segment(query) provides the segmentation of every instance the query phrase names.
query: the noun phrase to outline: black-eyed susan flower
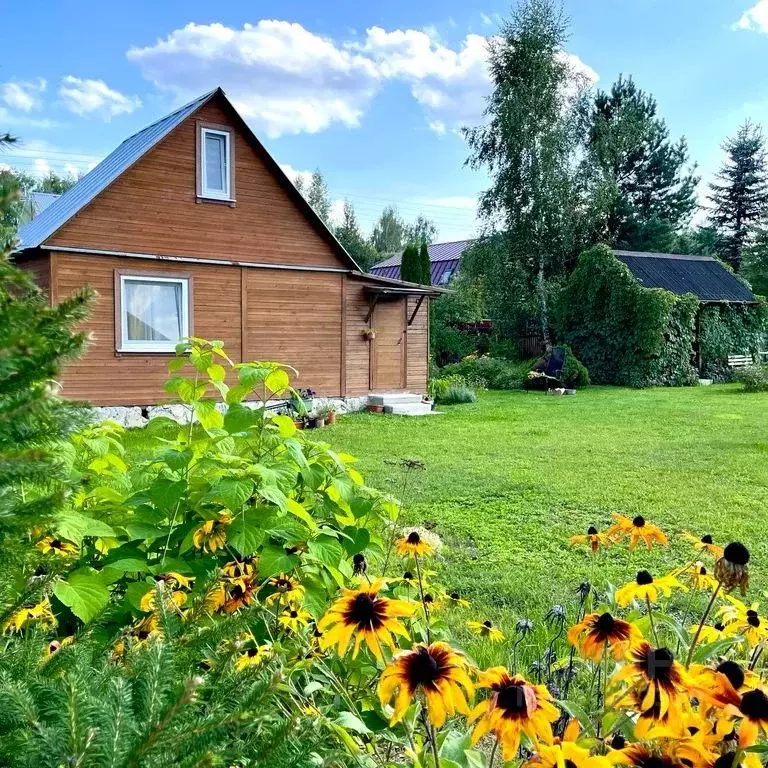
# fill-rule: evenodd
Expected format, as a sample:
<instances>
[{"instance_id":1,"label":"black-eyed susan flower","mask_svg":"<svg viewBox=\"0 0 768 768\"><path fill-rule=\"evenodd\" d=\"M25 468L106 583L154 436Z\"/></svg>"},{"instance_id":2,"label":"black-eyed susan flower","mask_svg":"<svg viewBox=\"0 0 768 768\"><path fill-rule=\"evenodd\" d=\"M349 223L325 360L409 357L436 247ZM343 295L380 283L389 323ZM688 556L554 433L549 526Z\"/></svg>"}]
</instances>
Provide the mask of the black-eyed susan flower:
<instances>
[{"instance_id":1,"label":"black-eyed susan flower","mask_svg":"<svg viewBox=\"0 0 768 768\"><path fill-rule=\"evenodd\" d=\"M290 605L279 615L279 625L292 632L297 633L302 629L307 626L311 618L310 614L305 610L298 606Z\"/></svg>"},{"instance_id":2,"label":"black-eyed susan flower","mask_svg":"<svg viewBox=\"0 0 768 768\"><path fill-rule=\"evenodd\" d=\"M616 660L622 659L631 648L637 646L643 639L642 635L636 627L628 622L614 617L608 611L601 614L593 613L585 616L583 620L569 629L567 637L569 642L577 648L582 656L599 664L602 659L607 648Z\"/></svg>"},{"instance_id":3,"label":"black-eyed susan flower","mask_svg":"<svg viewBox=\"0 0 768 768\"><path fill-rule=\"evenodd\" d=\"M633 550L640 541L644 541L648 550L651 550L654 542L662 546L667 546L667 536L656 526L647 522L642 515L638 515L631 519L620 514L612 513L616 522L610 527L606 533L613 541L619 541L625 538L629 538L629 549Z\"/></svg>"},{"instance_id":4,"label":"black-eyed susan flower","mask_svg":"<svg viewBox=\"0 0 768 768\"><path fill-rule=\"evenodd\" d=\"M361 576L365 574L367 570L367 562L364 554L360 553L356 553L352 559L353 571L353 575Z\"/></svg>"},{"instance_id":5,"label":"black-eyed susan flower","mask_svg":"<svg viewBox=\"0 0 768 768\"><path fill-rule=\"evenodd\" d=\"M143 645L153 639L162 636L162 631L160 623L156 613L152 613L135 622L130 629L129 633L135 648Z\"/></svg>"},{"instance_id":6,"label":"black-eyed susan flower","mask_svg":"<svg viewBox=\"0 0 768 768\"><path fill-rule=\"evenodd\" d=\"M44 660L46 660L53 656L63 648L72 645L74 641L74 637L70 635L62 638L63 639L55 639L49 642L44 653Z\"/></svg>"},{"instance_id":7,"label":"black-eyed susan flower","mask_svg":"<svg viewBox=\"0 0 768 768\"><path fill-rule=\"evenodd\" d=\"M681 581L693 589L701 591L709 591L714 590L717 586L718 582L703 562L698 561L687 566L679 570L678 575Z\"/></svg>"},{"instance_id":8,"label":"black-eyed susan flower","mask_svg":"<svg viewBox=\"0 0 768 768\"><path fill-rule=\"evenodd\" d=\"M0 632L20 632L29 625L34 623L43 629L49 629L56 626L56 620L53 614L49 600L46 598L36 604L24 606L16 610L5 620L0 628Z\"/></svg>"},{"instance_id":9,"label":"black-eyed susan flower","mask_svg":"<svg viewBox=\"0 0 768 768\"><path fill-rule=\"evenodd\" d=\"M759 603L752 603L749 609L743 602L729 595L725 595L730 605L725 605L720 608L717 614L724 625L724 632L726 636L740 635L744 637L749 647L753 648L760 643L768 639L768 619L764 619L758 612Z\"/></svg>"},{"instance_id":10,"label":"black-eyed susan flower","mask_svg":"<svg viewBox=\"0 0 768 768\"><path fill-rule=\"evenodd\" d=\"M270 606L280 601L297 603L302 601L305 591L304 586L296 579L283 573L278 576L271 577L266 584L274 590L264 601L266 605Z\"/></svg>"},{"instance_id":11,"label":"black-eyed susan flower","mask_svg":"<svg viewBox=\"0 0 768 768\"><path fill-rule=\"evenodd\" d=\"M64 557L75 554L79 551L77 545L69 541L51 536L46 536L35 545L38 550L44 554L52 554L57 556Z\"/></svg>"},{"instance_id":12,"label":"black-eyed susan flower","mask_svg":"<svg viewBox=\"0 0 768 768\"><path fill-rule=\"evenodd\" d=\"M193 532L193 540L194 546L198 549L214 553L218 550L224 547L227 537L226 530L233 520L232 516L228 513L221 513L217 519L206 521Z\"/></svg>"},{"instance_id":13,"label":"black-eyed susan flower","mask_svg":"<svg viewBox=\"0 0 768 768\"><path fill-rule=\"evenodd\" d=\"M420 529L412 529L396 542L396 552L402 556L425 556L433 554L435 549L426 532Z\"/></svg>"},{"instance_id":14,"label":"black-eyed susan flower","mask_svg":"<svg viewBox=\"0 0 768 768\"><path fill-rule=\"evenodd\" d=\"M253 582L252 578L244 575L243 577L232 579L224 586L225 592L225 599L220 609L223 613L232 614L243 608L252 604L256 598L257 587Z\"/></svg>"},{"instance_id":15,"label":"black-eyed susan flower","mask_svg":"<svg viewBox=\"0 0 768 768\"><path fill-rule=\"evenodd\" d=\"M142 596L140 603L140 609L146 612L158 610L162 607L167 607L179 609L186 604L187 598L186 593L180 590L174 590L172 587L166 588L166 582L161 579L157 579L155 587L151 589Z\"/></svg>"},{"instance_id":16,"label":"black-eyed susan flower","mask_svg":"<svg viewBox=\"0 0 768 768\"><path fill-rule=\"evenodd\" d=\"M622 750L611 751L608 756L612 763L626 764L636 768L691 768L680 762L666 747L654 747L644 744L634 743L626 745Z\"/></svg>"},{"instance_id":17,"label":"black-eyed susan flower","mask_svg":"<svg viewBox=\"0 0 768 768\"><path fill-rule=\"evenodd\" d=\"M449 605L456 607L469 607L469 602L465 599L463 599L458 591L454 591L449 593L445 593L444 598L445 602Z\"/></svg>"},{"instance_id":18,"label":"black-eyed susan flower","mask_svg":"<svg viewBox=\"0 0 768 768\"><path fill-rule=\"evenodd\" d=\"M222 567L222 571L225 576L231 578L237 578L245 576L252 577L257 569L259 557L257 556L244 558L243 560L235 560L228 562Z\"/></svg>"},{"instance_id":19,"label":"black-eyed susan flower","mask_svg":"<svg viewBox=\"0 0 768 768\"><path fill-rule=\"evenodd\" d=\"M688 531L684 531L680 536L692 545L697 552L706 551L718 558L722 556L724 548L714 543L713 538L710 534L706 534L702 537L698 537L694 534Z\"/></svg>"},{"instance_id":20,"label":"black-eyed susan flower","mask_svg":"<svg viewBox=\"0 0 768 768\"><path fill-rule=\"evenodd\" d=\"M637 573L635 580L624 585L616 590L615 597L618 606L628 606L633 600L637 599L654 603L658 601L659 592L669 597L674 589L679 589L687 592L687 587L681 583L673 573L656 579L646 570L642 570Z\"/></svg>"},{"instance_id":21,"label":"black-eyed susan flower","mask_svg":"<svg viewBox=\"0 0 768 768\"><path fill-rule=\"evenodd\" d=\"M613 765L607 757L602 755L592 755L589 749L578 745L574 739L569 739L567 730L562 739L556 739L554 745L540 744L537 751L532 758L523 764L523 768L609 768ZM572 720L570 725L579 721Z\"/></svg>"},{"instance_id":22,"label":"black-eyed susan flower","mask_svg":"<svg viewBox=\"0 0 768 768\"><path fill-rule=\"evenodd\" d=\"M468 621L467 624L468 628L475 634L485 638L493 642L500 642L504 640L504 635L498 628L494 627L490 620L485 620L481 622L477 621Z\"/></svg>"},{"instance_id":23,"label":"black-eyed susan flower","mask_svg":"<svg viewBox=\"0 0 768 768\"><path fill-rule=\"evenodd\" d=\"M517 755L522 734L526 735L535 749L539 748L540 743L553 744L552 723L558 720L560 713L554 705L550 694L545 686L532 684L522 677L510 674L504 667L493 667L479 674L478 687L487 688L492 692L489 698L475 707L470 716L470 722L478 721L472 733L473 744L487 733L493 732L501 743L504 760L513 760Z\"/></svg>"},{"instance_id":24,"label":"black-eyed susan flower","mask_svg":"<svg viewBox=\"0 0 768 768\"><path fill-rule=\"evenodd\" d=\"M394 652L395 648L394 634L407 638L408 634L400 618L414 615L416 608L413 604L400 600L387 598L379 594L384 586L384 579L378 579L370 585L357 590L343 589L341 598L334 602L327 612L318 622L317 627L324 634L320 639L321 647L326 649L335 646L340 657L346 654L353 636L355 637L353 657L357 656L361 644L363 640L377 659L383 660L381 648L382 643L387 646Z\"/></svg>"},{"instance_id":25,"label":"black-eyed susan flower","mask_svg":"<svg viewBox=\"0 0 768 768\"><path fill-rule=\"evenodd\" d=\"M394 709L390 722L391 726L403 718L415 695L421 690L425 698L429 721L437 728L442 727L447 717L456 713L469 714L467 699L472 697L474 688L468 673L469 666L464 656L444 642L435 642L429 645L417 644L412 650L402 651L395 656L392 662L383 672L378 687L378 693L382 707L394 700Z\"/></svg>"},{"instance_id":26,"label":"black-eyed susan flower","mask_svg":"<svg viewBox=\"0 0 768 768\"><path fill-rule=\"evenodd\" d=\"M725 547L722 556L716 561L715 570L715 577L727 591L731 591L738 586L743 596L749 584L749 574L748 565L750 558L750 553L746 546L739 542L732 542Z\"/></svg>"},{"instance_id":27,"label":"black-eyed susan flower","mask_svg":"<svg viewBox=\"0 0 768 768\"><path fill-rule=\"evenodd\" d=\"M693 636L698 630L701 643L712 643L726 638L724 631L725 628L722 622L718 621L711 625L702 625L699 632L699 624L694 624L689 627L689 631Z\"/></svg>"},{"instance_id":28,"label":"black-eyed susan flower","mask_svg":"<svg viewBox=\"0 0 768 768\"><path fill-rule=\"evenodd\" d=\"M617 671L613 678L613 683L625 683L630 690L618 693L618 700L625 706L630 706L640 717L636 731L639 736L643 736L654 723L660 723L679 733L684 729L683 715L690 707L687 688L689 681L684 669L675 661L674 654L666 648L653 648L648 642L644 642L629 652L627 663Z\"/></svg>"},{"instance_id":29,"label":"black-eyed susan flower","mask_svg":"<svg viewBox=\"0 0 768 768\"><path fill-rule=\"evenodd\" d=\"M273 655L271 644L267 643L262 645L250 642L245 650L239 654L235 662L235 669L240 671L249 667L258 666Z\"/></svg>"},{"instance_id":30,"label":"black-eyed susan flower","mask_svg":"<svg viewBox=\"0 0 768 768\"><path fill-rule=\"evenodd\" d=\"M573 545L581 545L586 544L593 553L597 553L601 547L609 546L612 542L611 538L606 533L602 533L594 526L589 526L587 530L586 534L578 535L569 538L569 543Z\"/></svg>"}]
</instances>

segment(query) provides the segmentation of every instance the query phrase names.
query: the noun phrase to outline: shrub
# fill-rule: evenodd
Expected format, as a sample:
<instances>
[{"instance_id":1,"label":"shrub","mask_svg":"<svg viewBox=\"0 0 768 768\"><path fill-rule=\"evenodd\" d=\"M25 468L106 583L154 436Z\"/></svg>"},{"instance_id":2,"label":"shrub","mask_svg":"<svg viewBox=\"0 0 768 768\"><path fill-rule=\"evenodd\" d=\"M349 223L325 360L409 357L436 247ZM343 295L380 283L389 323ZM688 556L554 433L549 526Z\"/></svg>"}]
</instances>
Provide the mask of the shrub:
<instances>
[{"instance_id":1,"label":"shrub","mask_svg":"<svg viewBox=\"0 0 768 768\"><path fill-rule=\"evenodd\" d=\"M565 355L562 375L563 380L567 388L584 388L590 384L589 370L577 359L569 345L564 345Z\"/></svg>"},{"instance_id":2,"label":"shrub","mask_svg":"<svg viewBox=\"0 0 768 768\"><path fill-rule=\"evenodd\" d=\"M444 374L449 375L457 374L464 377L471 386L476 386L473 382L480 380L484 382L486 387L490 389L508 390L521 388L534 361L528 361L514 362L498 358L486 357L468 357L458 363L445 366L442 370Z\"/></svg>"},{"instance_id":3,"label":"shrub","mask_svg":"<svg viewBox=\"0 0 768 768\"><path fill-rule=\"evenodd\" d=\"M729 380L734 373L728 366L727 359L730 354L754 355L764 348L768 326L768 306L763 298L755 305L715 305L701 307L699 319L699 349L701 361L702 375L717 380Z\"/></svg>"},{"instance_id":4,"label":"shrub","mask_svg":"<svg viewBox=\"0 0 768 768\"><path fill-rule=\"evenodd\" d=\"M752 365L737 369L733 373L734 380L742 384L744 392L763 392L768 391L768 365Z\"/></svg>"},{"instance_id":5,"label":"shrub","mask_svg":"<svg viewBox=\"0 0 768 768\"><path fill-rule=\"evenodd\" d=\"M452 385L435 400L441 404L448 405L471 403L476 401L476 393L467 387Z\"/></svg>"}]
</instances>

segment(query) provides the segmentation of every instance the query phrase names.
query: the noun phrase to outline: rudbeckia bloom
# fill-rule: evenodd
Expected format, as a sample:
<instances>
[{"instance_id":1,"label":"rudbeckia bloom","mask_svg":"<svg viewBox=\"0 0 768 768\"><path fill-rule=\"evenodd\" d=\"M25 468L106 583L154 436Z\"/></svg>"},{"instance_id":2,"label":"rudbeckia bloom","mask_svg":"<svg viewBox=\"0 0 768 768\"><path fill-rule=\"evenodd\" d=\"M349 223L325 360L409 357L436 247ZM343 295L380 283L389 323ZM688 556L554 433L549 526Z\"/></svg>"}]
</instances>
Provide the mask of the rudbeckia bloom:
<instances>
[{"instance_id":1,"label":"rudbeckia bloom","mask_svg":"<svg viewBox=\"0 0 768 768\"><path fill-rule=\"evenodd\" d=\"M640 716L641 720L636 731L639 736L643 735L653 723L658 722L666 725L676 732L682 732L683 723L682 718L684 710L689 709L688 682L684 669L675 661L673 653L665 648L654 648L646 641L628 653L628 661L613 677L613 682L624 682L630 687L629 695L635 703L628 703ZM622 694L619 701L626 702Z\"/></svg>"},{"instance_id":2,"label":"rudbeckia bloom","mask_svg":"<svg viewBox=\"0 0 768 768\"><path fill-rule=\"evenodd\" d=\"M227 513L222 513L217 520L208 520L195 530L193 537L193 543L196 548L213 553L222 548L226 541L226 527L232 522L233 518Z\"/></svg>"},{"instance_id":3,"label":"rudbeckia bloom","mask_svg":"<svg viewBox=\"0 0 768 768\"><path fill-rule=\"evenodd\" d=\"M396 548L397 552L402 556L431 555L434 551L434 547L426 538L423 532L413 529L407 535L397 541Z\"/></svg>"},{"instance_id":4,"label":"rudbeckia bloom","mask_svg":"<svg viewBox=\"0 0 768 768\"><path fill-rule=\"evenodd\" d=\"M268 585L276 590L264 600L266 605L271 606L279 600L289 602L300 602L303 598L305 590L304 586L297 580L283 573L278 576L272 577L268 580Z\"/></svg>"},{"instance_id":5,"label":"rudbeckia bloom","mask_svg":"<svg viewBox=\"0 0 768 768\"><path fill-rule=\"evenodd\" d=\"M707 591L714 590L717 586L718 582L702 562L696 562L687 566L679 571L680 578L692 588L696 590Z\"/></svg>"},{"instance_id":6,"label":"rudbeckia bloom","mask_svg":"<svg viewBox=\"0 0 768 768\"><path fill-rule=\"evenodd\" d=\"M258 666L272 655L271 644L265 644L260 646L254 643L249 648L239 655L235 663L235 669L239 671L252 666Z\"/></svg>"},{"instance_id":7,"label":"rudbeckia bloom","mask_svg":"<svg viewBox=\"0 0 768 768\"><path fill-rule=\"evenodd\" d=\"M33 622L38 623L41 628L47 629L56 626L56 620L52 612L49 600L46 598L35 605L22 607L13 612L8 619L6 619L0 627L0 631L5 632L19 632Z\"/></svg>"},{"instance_id":8,"label":"rudbeckia bloom","mask_svg":"<svg viewBox=\"0 0 768 768\"><path fill-rule=\"evenodd\" d=\"M759 603L754 603L748 608L739 600L728 595L727 599L732 605L722 607L718 612L724 625L724 632L727 636L740 635L746 639L748 645L752 648L768 638L768 621L758 614Z\"/></svg>"},{"instance_id":9,"label":"rudbeckia bloom","mask_svg":"<svg viewBox=\"0 0 768 768\"><path fill-rule=\"evenodd\" d=\"M35 545L39 551L45 554L49 553L60 556L65 556L78 553L78 547L73 543L51 536L47 536Z\"/></svg>"},{"instance_id":10,"label":"rudbeckia bloom","mask_svg":"<svg viewBox=\"0 0 768 768\"><path fill-rule=\"evenodd\" d=\"M236 560L228 562L222 567L223 574L230 578L236 578L244 576L253 576L255 570L258 563L258 557L249 557L240 561Z\"/></svg>"},{"instance_id":11,"label":"rudbeckia bloom","mask_svg":"<svg viewBox=\"0 0 768 768\"><path fill-rule=\"evenodd\" d=\"M629 582L618 589L615 594L616 603L620 606L626 606L635 599L648 600L653 603L657 602L659 591L668 597L675 588L687 591L687 587L680 583L673 573L654 580L653 576L646 570L642 570L637 573L635 581Z\"/></svg>"},{"instance_id":12,"label":"rudbeckia bloom","mask_svg":"<svg viewBox=\"0 0 768 768\"><path fill-rule=\"evenodd\" d=\"M482 622L474 621L469 621L467 624L468 628L475 634L479 635L488 639L492 642L499 642L504 640L504 634L497 628L495 628L490 620L486 620Z\"/></svg>"},{"instance_id":13,"label":"rudbeckia bloom","mask_svg":"<svg viewBox=\"0 0 768 768\"><path fill-rule=\"evenodd\" d=\"M680 762L667 750L663 750L659 753L653 750L648 746L641 744L629 744L619 752L614 752L609 755L612 762L623 763L629 764L635 768L688 768L684 764Z\"/></svg>"},{"instance_id":14,"label":"rudbeckia bloom","mask_svg":"<svg viewBox=\"0 0 768 768\"><path fill-rule=\"evenodd\" d=\"M700 538L688 531L684 531L681 535L682 538L692 544L693 548L697 551L706 551L718 558L723 555L723 547L715 544L711 535L707 534Z\"/></svg>"},{"instance_id":15,"label":"rudbeckia bloom","mask_svg":"<svg viewBox=\"0 0 768 768\"><path fill-rule=\"evenodd\" d=\"M750 553L746 546L739 542L732 542L725 547L723 554L716 562L715 569L715 577L728 592L738 586L743 596L749 583L748 565L750 558Z\"/></svg>"},{"instance_id":16,"label":"rudbeckia bloom","mask_svg":"<svg viewBox=\"0 0 768 768\"><path fill-rule=\"evenodd\" d=\"M491 696L474 708L470 716L470 722L478 720L472 735L473 744L488 732L494 732L502 745L504 760L513 760L517 754L520 744L521 734L526 734L536 750L539 746L539 740L549 744L553 743L552 723L558 720L560 713L552 702L551 696L545 686L532 684L520 676L512 675L503 667L495 667L480 673L478 687L490 688Z\"/></svg>"},{"instance_id":17,"label":"rudbeckia bloom","mask_svg":"<svg viewBox=\"0 0 768 768\"><path fill-rule=\"evenodd\" d=\"M647 522L643 516L638 515L631 519L620 514L612 513L616 522L608 529L607 534L611 539L618 541L626 537L630 539L629 548L631 552L641 540L645 542L647 549L651 550L654 542L666 547L668 537L656 526Z\"/></svg>"},{"instance_id":18,"label":"rudbeckia bloom","mask_svg":"<svg viewBox=\"0 0 768 768\"><path fill-rule=\"evenodd\" d=\"M700 642L709 644L720 640L725 639L724 626L721 622L717 622L713 625L702 625L699 635ZM699 628L699 624L694 624L689 627L689 631L693 637Z\"/></svg>"},{"instance_id":19,"label":"rudbeckia bloom","mask_svg":"<svg viewBox=\"0 0 768 768\"><path fill-rule=\"evenodd\" d=\"M225 600L221 608L224 613L231 614L236 612L242 608L249 605L255 600L256 588L250 577L242 577L233 580L225 586Z\"/></svg>"},{"instance_id":20,"label":"rudbeckia bloom","mask_svg":"<svg viewBox=\"0 0 768 768\"><path fill-rule=\"evenodd\" d=\"M310 614L306 611L297 606L290 606L279 616L279 624L284 628L296 633L298 632L308 624L311 618Z\"/></svg>"},{"instance_id":21,"label":"rudbeckia bloom","mask_svg":"<svg viewBox=\"0 0 768 768\"><path fill-rule=\"evenodd\" d=\"M335 646L339 655L344 656L348 649L352 636L356 634L353 657L357 656L361 644L364 640L368 647L377 659L383 661L381 643L385 644L394 652L396 647L392 633L408 638L408 633L398 618L414 615L416 609L415 605L399 600L384 597L378 594L384 584L383 579L378 579L369 586L357 590L343 589L341 598L334 602L327 612L318 622L317 627L323 634L320 640L321 647L325 649Z\"/></svg>"},{"instance_id":22,"label":"rudbeckia bloom","mask_svg":"<svg viewBox=\"0 0 768 768\"><path fill-rule=\"evenodd\" d=\"M583 620L569 629L567 637L569 642L577 648L582 656L598 663L602 660L605 651L608 647L616 660L621 660L631 648L637 645L643 640L642 635L636 627L628 622L615 618L607 611L601 614L593 613L585 616Z\"/></svg>"},{"instance_id":23,"label":"rudbeckia bloom","mask_svg":"<svg viewBox=\"0 0 768 768\"><path fill-rule=\"evenodd\" d=\"M720 708L725 716L730 719L741 719L738 731L739 747L743 748L752 747L757 741L761 731L768 735L768 696L762 688L747 689L742 692L737 691L727 676L721 675L717 689L709 691L696 691L702 693L702 697L712 704Z\"/></svg>"},{"instance_id":24,"label":"rudbeckia bloom","mask_svg":"<svg viewBox=\"0 0 768 768\"><path fill-rule=\"evenodd\" d=\"M575 535L569 539L569 543L573 545L582 544L587 544L593 553L597 553L601 547L607 546L612 542L607 533L600 533L595 526L589 526L585 535Z\"/></svg>"},{"instance_id":25,"label":"rudbeckia bloom","mask_svg":"<svg viewBox=\"0 0 768 768\"><path fill-rule=\"evenodd\" d=\"M551 745L539 745L538 750L532 759L523 764L523 768L611 768L612 763L606 756L590 754L590 750L579 746L572 740L568 739L566 734L561 742Z\"/></svg>"},{"instance_id":26,"label":"rudbeckia bloom","mask_svg":"<svg viewBox=\"0 0 768 768\"><path fill-rule=\"evenodd\" d=\"M382 674L378 688L380 703L384 706L395 698L394 709L390 722L391 726L402 719L417 692L422 691L426 701L428 717L432 725L438 728L442 726L448 716L456 713L469 714L467 699L473 695L474 689L468 674L468 664L465 658L446 643L436 642L429 645L418 644L411 650L399 652Z\"/></svg>"},{"instance_id":27,"label":"rudbeckia bloom","mask_svg":"<svg viewBox=\"0 0 768 768\"><path fill-rule=\"evenodd\" d=\"M464 607L469 607L469 602L461 597L459 592L453 591L455 592L447 593L445 594L444 598L448 603L450 605Z\"/></svg>"}]
</instances>

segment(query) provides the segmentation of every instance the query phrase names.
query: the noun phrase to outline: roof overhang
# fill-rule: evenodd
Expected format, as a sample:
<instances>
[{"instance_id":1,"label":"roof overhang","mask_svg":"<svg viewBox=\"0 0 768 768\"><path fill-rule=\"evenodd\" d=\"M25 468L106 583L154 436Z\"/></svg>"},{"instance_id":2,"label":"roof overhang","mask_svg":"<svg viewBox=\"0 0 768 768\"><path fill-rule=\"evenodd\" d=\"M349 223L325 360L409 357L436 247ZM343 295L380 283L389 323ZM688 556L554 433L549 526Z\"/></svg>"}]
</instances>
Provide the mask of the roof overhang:
<instances>
[{"instance_id":1,"label":"roof overhang","mask_svg":"<svg viewBox=\"0 0 768 768\"><path fill-rule=\"evenodd\" d=\"M413 295L417 296L438 297L452 292L451 290L430 285L423 285L391 278L387 278L360 272L351 272L350 276L365 283L364 291L371 295L385 296L389 295L394 296Z\"/></svg>"}]
</instances>

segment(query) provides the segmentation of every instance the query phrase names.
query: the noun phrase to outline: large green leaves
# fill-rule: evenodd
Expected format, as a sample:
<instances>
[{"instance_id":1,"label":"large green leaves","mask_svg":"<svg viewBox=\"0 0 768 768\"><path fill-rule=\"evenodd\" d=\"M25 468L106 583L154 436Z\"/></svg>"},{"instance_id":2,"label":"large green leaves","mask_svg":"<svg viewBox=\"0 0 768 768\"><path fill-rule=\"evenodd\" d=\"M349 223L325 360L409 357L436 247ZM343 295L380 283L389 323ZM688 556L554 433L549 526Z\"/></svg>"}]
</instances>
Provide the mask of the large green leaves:
<instances>
[{"instance_id":1,"label":"large green leaves","mask_svg":"<svg viewBox=\"0 0 768 768\"><path fill-rule=\"evenodd\" d=\"M267 532L260 526L264 519L264 515L255 510L247 510L236 518L227 530L228 541L238 552L243 558L255 554L264 540Z\"/></svg>"},{"instance_id":2,"label":"large green leaves","mask_svg":"<svg viewBox=\"0 0 768 768\"><path fill-rule=\"evenodd\" d=\"M108 586L108 576L89 568L81 568L71 573L65 581L57 583L54 589L54 595L78 617L84 622L88 623L101 613L108 604L110 593Z\"/></svg>"},{"instance_id":3,"label":"large green leaves","mask_svg":"<svg viewBox=\"0 0 768 768\"><path fill-rule=\"evenodd\" d=\"M58 536L81 545L83 539L87 537L115 537L115 532L112 527L102 521L74 511L69 511L57 517L54 523L54 529Z\"/></svg>"}]
</instances>

